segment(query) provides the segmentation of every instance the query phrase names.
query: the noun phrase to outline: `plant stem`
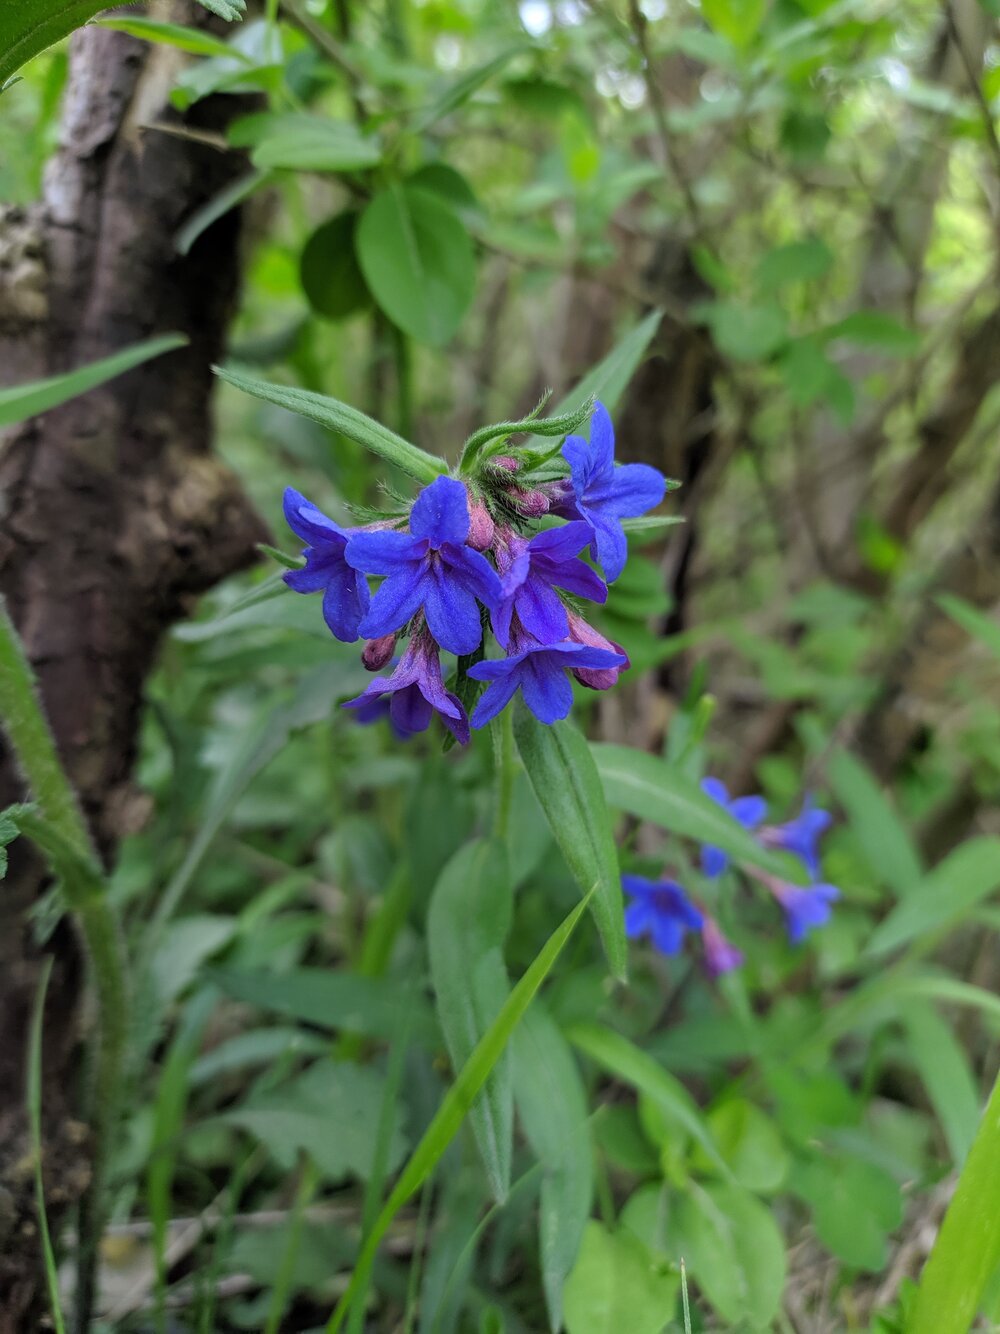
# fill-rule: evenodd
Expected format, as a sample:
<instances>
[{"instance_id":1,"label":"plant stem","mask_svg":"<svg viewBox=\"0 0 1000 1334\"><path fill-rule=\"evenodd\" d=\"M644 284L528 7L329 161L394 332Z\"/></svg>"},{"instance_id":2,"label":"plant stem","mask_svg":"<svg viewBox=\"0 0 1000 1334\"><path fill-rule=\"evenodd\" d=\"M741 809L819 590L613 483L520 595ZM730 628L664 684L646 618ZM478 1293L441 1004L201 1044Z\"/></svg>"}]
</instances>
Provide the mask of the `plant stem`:
<instances>
[{"instance_id":1,"label":"plant stem","mask_svg":"<svg viewBox=\"0 0 1000 1334\"><path fill-rule=\"evenodd\" d=\"M494 749L497 778L497 792L494 822L494 836L501 841L506 841L509 832L514 780L516 770L512 722L510 710L504 710L493 726Z\"/></svg>"},{"instance_id":2,"label":"plant stem","mask_svg":"<svg viewBox=\"0 0 1000 1334\"><path fill-rule=\"evenodd\" d=\"M107 898L103 876L75 793L61 763L23 647L4 604L0 598L0 723L8 735L14 755L45 822L74 855L71 866L59 866L67 903L79 921L98 1000L99 1032L95 1071L93 1118L95 1143L91 1182L80 1204L78 1275L75 1329L86 1331L93 1303L96 1258L103 1211L103 1191L109 1146L116 1122L127 1031L127 997L124 953L117 918ZM41 821L27 812L22 822L30 836L32 825ZM45 853L49 851L37 837L34 841ZM80 876L72 874L72 865L80 866Z\"/></svg>"}]
</instances>

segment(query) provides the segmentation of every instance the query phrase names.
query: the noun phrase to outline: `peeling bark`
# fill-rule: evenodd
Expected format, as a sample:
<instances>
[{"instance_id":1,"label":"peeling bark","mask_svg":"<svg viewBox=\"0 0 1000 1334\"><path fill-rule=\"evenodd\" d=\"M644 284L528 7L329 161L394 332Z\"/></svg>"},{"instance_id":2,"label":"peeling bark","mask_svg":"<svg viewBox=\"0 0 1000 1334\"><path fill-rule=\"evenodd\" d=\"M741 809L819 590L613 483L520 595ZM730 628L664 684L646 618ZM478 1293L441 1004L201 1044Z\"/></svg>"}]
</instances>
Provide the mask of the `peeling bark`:
<instances>
[{"instance_id":1,"label":"peeling bark","mask_svg":"<svg viewBox=\"0 0 1000 1334\"><path fill-rule=\"evenodd\" d=\"M191 343L10 432L0 446L0 584L36 672L57 742L103 857L110 861L135 801L130 781L145 682L165 630L203 589L248 563L265 532L232 473L210 453L211 363L219 358L238 290L240 218L235 211L216 222L182 258L172 244L178 225L243 169L237 156L223 151L220 130L247 103L232 97L201 102L181 120L166 104L179 53L90 27L74 37L60 148L49 167L40 206L0 217L0 364L9 383L65 371L156 333L179 329ZM40 969L27 914L46 884L41 866L18 844L0 908L0 1334L40 1327L40 1260L22 1103L26 1029ZM46 1013L43 1081L45 1171L50 1208L58 1222L88 1182L87 1129L76 1119L79 1049L84 1024L82 968L74 933L65 923L46 947L57 955ZM24 795L10 756L0 749L0 805ZM173 17L195 22L194 6L183 4Z\"/></svg>"}]
</instances>

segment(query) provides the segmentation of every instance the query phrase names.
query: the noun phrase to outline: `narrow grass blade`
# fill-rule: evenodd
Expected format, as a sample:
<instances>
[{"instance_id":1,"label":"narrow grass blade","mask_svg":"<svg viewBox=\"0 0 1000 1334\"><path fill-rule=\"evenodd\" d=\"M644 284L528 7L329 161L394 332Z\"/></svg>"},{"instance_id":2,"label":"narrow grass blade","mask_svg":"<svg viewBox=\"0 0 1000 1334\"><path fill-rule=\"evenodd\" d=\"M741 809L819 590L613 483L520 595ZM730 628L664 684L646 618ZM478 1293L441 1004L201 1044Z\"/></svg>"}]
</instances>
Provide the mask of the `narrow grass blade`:
<instances>
[{"instance_id":1,"label":"narrow grass blade","mask_svg":"<svg viewBox=\"0 0 1000 1334\"><path fill-rule=\"evenodd\" d=\"M29 1037L27 1081L27 1106L33 1158L37 1209L46 1280L54 1324L57 1334L66 1334L60 1304L57 1268L49 1231L45 1203L43 1175L43 1149L41 1135L42 1036L44 1007L53 960L50 955L44 962L34 1003Z\"/></svg>"}]
</instances>

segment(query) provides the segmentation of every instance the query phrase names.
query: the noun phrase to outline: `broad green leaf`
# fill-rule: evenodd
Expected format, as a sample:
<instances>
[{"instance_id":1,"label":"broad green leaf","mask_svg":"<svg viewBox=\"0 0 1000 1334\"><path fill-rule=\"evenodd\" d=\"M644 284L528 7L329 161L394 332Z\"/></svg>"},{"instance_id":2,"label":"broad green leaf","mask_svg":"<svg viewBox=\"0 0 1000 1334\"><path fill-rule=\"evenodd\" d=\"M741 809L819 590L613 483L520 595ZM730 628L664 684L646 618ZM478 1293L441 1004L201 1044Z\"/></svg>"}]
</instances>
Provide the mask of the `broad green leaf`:
<instances>
[{"instance_id":1,"label":"broad green leaf","mask_svg":"<svg viewBox=\"0 0 1000 1334\"><path fill-rule=\"evenodd\" d=\"M751 305L727 301L703 302L697 312L709 327L716 345L723 354L735 361L751 363L766 361L786 345L788 338L788 322L784 310L772 303Z\"/></svg>"},{"instance_id":2,"label":"broad green leaf","mask_svg":"<svg viewBox=\"0 0 1000 1334\"><path fill-rule=\"evenodd\" d=\"M98 386L151 359L188 344L187 336L171 333L150 339L73 371L23 385L0 389L0 428L12 425L49 410ZM4 23L0 19L0 33Z\"/></svg>"},{"instance_id":3,"label":"broad green leaf","mask_svg":"<svg viewBox=\"0 0 1000 1334\"><path fill-rule=\"evenodd\" d=\"M746 1189L758 1193L771 1193L779 1189L783 1183L788 1169L788 1156L780 1132L771 1118L757 1106L744 1098L734 1097L726 1100L708 1114L707 1124L723 1158L730 1166L737 1182Z\"/></svg>"},{"instance_id":4,"label":"broad green leaf","mask_svg":"<svg viewBox=\"0 0 1000 1334\"><path fill-rule=\"evenodd\" d=\"M358 215L354 209L347 209L320 225L307 240L300 257L300 281L312 309L327 320L341 320L371 304L371 295L358 265L355 253L355 237Z\"/></svg>"},{"instance_id":5,"label":"broad green leaf","mask_svg":"<svg viewBox=\"0 0 1000 1334\"><path fill-rule=\"evenodd\" d=\"M255 1136L282 1170L293 1171L299 1152L306 1152L328 1179L336 1181L352 1176L367 1179L373 1168L382 1102L384 1078L372 1068L327 1059L319 1061L300 1076L268 1092L252 1095L246 1102L222 1115L221 1121L239 1126ZM398 1105L393 1119L387 1170L396 1170L407 1148L401 1125L401 1109Z\"/></svg>"},{"instance_id":6,"label":"broad green leaf","mask_svg":"<svg viewBox=\"0 0 1000 1334\"><path fill-rule=\"evenodd\" d=\"M858 310L823 330L823 337L829 340L843 339L864 347L869 347L889 354L906 356L916 351L920 343L919 335L891 316L876 310Z\"/></svg>"},{"instance_id":7,"label":"broad green leaf","mask_svg":"<svg viewBox=\"0 0 1000 1334\"><path fill-rule=\"evenodd\" d=\"M171 46L194 55L228 58L240 58L242 52L205 30L134 16L136 17L103 19L98 21L99 26L126 33L139 39ZM242 57L250 64L248 57Z\"/></svg>"},{"instance_id":8,"label":"broad green leaf","mask_svg":"<svg viewBox=\"0 0 1000 1334\"><path fill-rule=\"evenodd\" d=\"M978 639L995 654L1000 658L1000 624L996 619L985 614L964 600L950 594L940 594L935 599L938 605L954 620L971 635Z\"/></svg>"},{"instance_id":9,"label":"broad green leaf","mask_svg":"<svg viewBox=\"0 0 1000 1334\"><path fill-rule=\"evenodd\" d=\"M517 44L502 52L489 61L471 70L447 86L433 102L416 114L412 126L414 132L421 133L430 126L462 105L481 87L507 64L513 57L526 48L523 44Z\"/></svg>"},{"instance_id":10,"label":"broad green leaf","mask_svg":"<svg viewBox=\"0 0 1000 1334\"><path fill-rule=\"evenodd\" d=\"M338 400L302 389L267 382L235 370L213 367L215 374L238 389L260 399L299 414L362 445L422 483L428 483L448 470L443 460L426 453L360 411Z\"/></svg>"},{"instance_id":11,"label":"broad green leaf","mask_svg":"<svg viewBox=\"0 0 1000 1334\"><path fill-rule=\"evenodd\" d=\"M916 885L875 930L868 943L867 955L877 956L899 948L922 936L961 924L967 917L971 909L1000 887L1000 837L982 836L961 844Z\"/></svg>"},{"instance_id":12,"label":"broad green leaf","mask_svg":"<svg viewBox=\"0 0 1000 1334\"><path fill-rule=\"evenodd\" d=\"M323 1055L329 1051L329 1039L302 1028L274 1026L242 1032L219 1043L197 1059L190 1071L190 1080L192 1087L215 1083L221 1077L259 1065L270 1065L283 1056L292 1055L307 1057Z\"/></svg>"},{"instance_id":13,"label":"broad green leaf","mask_svg":"<svg viewBox=\"0 0 1000 1334\"><path fill-rule=\"evenodd\" d=\"M271 173L256 171L242 176L222 188L200 207L194 211L178 230L174 238L174 245L179 254L186 255L199 237L216 221L248 198L271 180Z\"/></svg>"},{"instance_id":14,"label":"broad green leaf","mask_svg":"<svg viewBox=\"0 0 1000 1334\"><path fill-rule=\"evenodd\" d=\"M728 1181L733 1179L731 1169L722 1157L694 1100L683 1085L670 1074L652 1057L620 1034L609 1028L595 1023L573 1025L566 1034L570 1042L611 1075L628 1083L652 1100L669 1118L686 1130Z\"/></svg>"},{"instance_id":15,"label":"broad green leaf","mask_svg":"<svg viewBox=\"0 0 1000 1334\"><path fill-rule=\"evenodd\" d=\"M363 212L356 236L357 259L366 281L381 309L409 336L437 347L444 344L455 334L472 301L476 282L476 264L470 235L455 211L437 193L396 184L377 194Z\"/></svg>"},{"instance_id":16,"label":"broad green leaf","mask_svg":"<svg viewBox=\"0 0 1000 1334\"><path fill-rule=\"evenodd\" d=\"M701 0L701 12L712 28L738 46L747 46L757 34L769 7L769 0Z\"/></svg>"},{"instance_id":17,"label":"broad green leaf","mask_svg":"<svg viewBox=\"0 0 1000 1334\"><path fill-rule=\"evenodd\" d=\"M600 400L609 411L613 410L642 360L659 327L663 317L662 311L654 310L620 338L607 356L587 373L553 410L553 416L576 410L592 398Z\"/></svg>"},{"instance_id":18,"label":"broad green leaf","mask_svg":"<svg viewBox=\"0 0 1000 1334\"><path fill-rule=\"evenodd\" d=\"M212 981L228 995L247 1004L329 1030L391 1039L399 1023L399 986L389 978L374 978L326 968L302 967L282 973L259 970L216 969L211 973ZM436 1026L425 1001L413 998L413 1037L424 1044L437 1042Z\"/></svg>"},{"instance_id":19,"label":"broad green leaf","mask_svg":"<svg viewBox=\"0 0 1000 1334\"><path fill-rule=\"evenodd\" d=\"M576 1260L591 1207L593 1188L593 1153L589 1133L586 1095L572 1051L556 1025L542 1007L537 1005L528 1014L513 1039L514 1088L518 1112L531 1148L543 1169L539 1214L540 1257L543 1287L552 1331L562 1328L563 1288Z\"/></svg>"},{"instance_id":20,"label":"broad green leaf","mask_svg":"<svg viewBox=\"0 0 1000 1334\"><path fill-rule=\"evenodd\" d=\"M936 1240L922 1273L914 1308L907 1329L907 1334L968 1334L988 1283L1000 1264L1000 1134L1000 1083L998 1079Z\"/></svg>"},{"instance_id":21,"label":"broad green leaf","mask_svg":"<svg viewBox=\"0 0 1000 1334\"><path fill-rule=\"evenodd\" d=\"M680 1279L655 1262L648 1251L630 1231L624 1228L613 1233L601 1223L593 1221L587 1224L577 1263L566 1284L565 1295L566 1329L571 1334L660 1334L674 1311Z\"/></svg>"},{"instance_id":22,"label":"broad green leaf","mask_svg":"<svg viewBox=\"0 0 1000 1334\"><path fill-rule=\"evenodd\" d=\"M440 1106L397 1181L364 1244L351 1281L327 1324L327 1334L334 1334L341 1328L357 1292L365 1285L379 1245L394 1216L431 1174L458 1131L474 1101L541 985L551 970L588 905L584 898L555 930L512 991L496 1019L481 1039L446 1094Z\"/></svg>"},{"instance_id":23,"label":"broad green leaf","mask_svg":"<svg viewBox=\"0 0 1000 1334\"><path fill-rule=\"evenodd\" d=\"M445 866L433 892L428 913L427 937L438 1015L454 1068L461 1068L498 1014L510 991L502 950L510 924L511 896L505 846L493 841L477 840L460 849ZM513 1095L509 1054L502 1054L470 1112L470 1120L494 1198L501 1203L506 1197L510 1183L513 1130Z\"/></svg>"},{"instance_id":24,"label":"broad green leaf","mask_svg":"<svg viewBox=\"0 0 1000 1334\"><path fill-rule=\"evenodd\" d=\"M869 770L852 754L838 749L830 759L828 773L834 793L849 817L850 827L877 881L888 885L902 898L918 885L924 875L920 857L906 829L888 798Z\"/></svg>"},{"instance_id":25,"label":"broad green leaf","mask_svg":"<svg viewBox=\"0 0 1000 1334\"><path fill-rule=\"evenodd\" d=\"M833 255L827 246L816 237L776 247L763 256L755 271L755 284L762 293L771 293L789 284L814 280L825 275L833 265Z\"/></svg>"},{"instance_id":26,"label":"broad green leaf","mask_svg":"<svg viewBox=\"0 0 1000 1334\"><path fill-rule=\"evenodd\" d=\"M798 1164L789 1183L792 1190L810 1205L820 1242L847 1264L875 1273L883 1270L888 1252L888 1236L900 1223L903 1211L900 1187L888 1173L874 1164L843 1153L828 1155L818 1152Z\"/></svg>"},{"instance_id":27,"label":"broad green leaf","mask_svg":"<svg viewBox=\"0 0 1000 1334\"><path fill-rule=\"evenodd\" d=\"M519 701L514 714L514 733L519 753L537 799L545 813L555 839L581 890L588 896L593 892L591 906L611 970L618 978L624 978L627 970L627 948L624 930L624 906L612 827L598 773L585 739L569 720L548 726L537 721Z\"/></svg>"},{"instance_id":28,"label":"broad green leaf","mask_svg":"<svg viewBox=\"0 0 1000 1334\"><path fill-rule=\"evenodd\" d=\"M910 999L901 1017L909 1054L927 1092L944 1134L954 1164L959 1167L964 1162L976 1134L980 1111L979 1091L967 1057L950 1026L931 1004Z\"/></svg>"},{"instance_id":29,"label":"broad green leaf","mask_svg":"<svg viewBox=\"0 0 1000 1334\"><path fill-rule=\"evenodd\" d=\"M804 878L800 867L795 873L785 861L761 847L753 837L721 807L702 792L698 784L660 758L626 747L595 742L591 748L609 805L660 826L679 836L718 847L738 861L766 869L787 879Z\"/></svg>"},{"instance_id":30,"label":"broad green leaf","mask_svg":"<svg viewBox=\"0 0 1000 1334\"><path fill-rule=\"evenodd\" d=\"M895 1021L904 1013L912 998L929 999L971 1007L980 1011L991 1020L994 1026L1000 1025L1000 998L982 988L936 972L895 967L875 974L827 1011L821 1025L806 1047L831 1045L849 1032L871 1028L880 1023Z\"/></svg>"},{"instance_id":31,"label":"broad green leaf","mask_svg":"<svg viewBox=\"0 0 1000 1334\"><path fill-rule=\"evenodd\" d=\"M364 134L351 122L338 121L304 113L282 113L270 117L260 126L251 158L254 166L260 169L280 169L325 172L357 171L375 166L381 161L382 149L377 139Z\"/></svg>"}]
</instances>

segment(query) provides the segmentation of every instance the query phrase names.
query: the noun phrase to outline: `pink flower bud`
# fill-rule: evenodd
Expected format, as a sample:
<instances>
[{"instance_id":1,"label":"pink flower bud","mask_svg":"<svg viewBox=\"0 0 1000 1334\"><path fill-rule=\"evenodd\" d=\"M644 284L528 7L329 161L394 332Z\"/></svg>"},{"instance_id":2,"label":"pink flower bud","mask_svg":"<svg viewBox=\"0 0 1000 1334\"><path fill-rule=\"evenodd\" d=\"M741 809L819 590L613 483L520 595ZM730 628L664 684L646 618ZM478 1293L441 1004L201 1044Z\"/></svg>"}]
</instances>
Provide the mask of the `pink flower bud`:
<instances>
[{"instance_id":1,"label":"pink flower bud","mask_svg":"<svg viewBox=\"0 0 1000 1334\"><path fill-rule=\"evenodd\" d=\"M582 669L574 670L573 674L582 685L595 690L605 690L611 688L617 681L620 672L627 670L630 664L624 649L618 644L606 638L575 612L568 611L569 637L572 641L622 654L626 659L625 663L619 667L600 669Z\"/></svg>"},{"instance_id":2,"label":"pink flower bud","mask_svg":"<svg viewBox=\"0 0 1000 1334\"><path fill-rule=\"evenodd\" d=\"M538 518L547 513L550 507L550 500L541 490L527 490L517 487L509 487L507 492L511 505L523 516L527 518Z\"/></svg>"},{"instance_id":3,"label":"pink flower bud","mask_svg":"<svg viewBox=\"0 0 1000 1334\"><path fill-rule=\"evenodd\" d=\"M718 977L741 966L744 961L744 955L725 937L715 920L706 915L703 920L702 931L705 966L711 977Z\"/></svg>"},{"instance_id":4,"label":"pink flower bud","mask_svg":"<svg viewBox=\"0 0 1000 1334\"><path fill-rule=\"evenodd\" d=\"M361 660L365 669L371 672L379 671L390 662L394 654L397 636L393 633L379 638L368 640L362 653Z\"/></svg>"},{"instance_id":5,"label":"pink flower bud","mask_svg":"<svg viewBox=\"0 0 1000 1334\"><path fill-rule=\"evenodd\" d=\"M486 551L492 546L495 533L495 524L486 506L481 499L474 498L470 492L468 505L470 518L470 526L466 541L469 546L480 552Z\"/></svg>"},{"instance_id":6,"label":"pink flower bud","mask_svg":"<svg viewBox=\"0 0 1000 1334\"><path fill-rule=\"evenodd\" d=\"M503 455L493 457L490 461L491 466L499 470L507 472L514 473L520 470L521 465L519 460L512 456Z\"/></svg>"}]
</instances>

